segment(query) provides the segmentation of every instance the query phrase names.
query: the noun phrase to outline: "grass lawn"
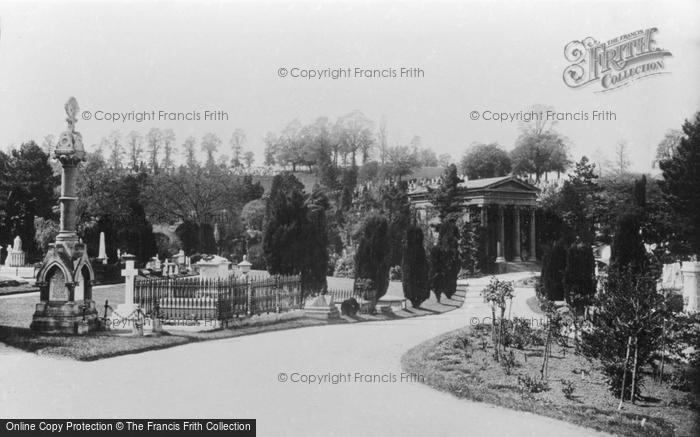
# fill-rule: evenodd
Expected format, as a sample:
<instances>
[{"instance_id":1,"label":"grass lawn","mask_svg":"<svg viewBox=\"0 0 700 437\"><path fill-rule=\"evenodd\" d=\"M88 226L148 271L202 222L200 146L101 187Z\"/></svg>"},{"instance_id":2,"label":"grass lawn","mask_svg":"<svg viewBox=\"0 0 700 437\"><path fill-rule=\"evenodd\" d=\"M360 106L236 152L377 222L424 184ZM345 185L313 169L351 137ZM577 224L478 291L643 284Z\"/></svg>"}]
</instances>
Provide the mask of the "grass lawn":
<instances>
[{"instance_id":1,"label":"grass lawn","mask_svg":"<svg viewBox=\"0 0 700 437\"><path fill-rule=\"evenodd\" d=\"M217 329L208 331L196 332L187 331L174 327L164 326L167 332L159 336L136 337L125 335L124 331L108 331L92 333L84 336L35 333L29 330L35 306L38 301L38 296L18 296L0 299L0 341L10 346L38 354L60 356L77 360L88 361L176 346L193 342L235 337L263 332L340 323L356 323L370 321L393 320L426 315L443 313L460 307L464 300L464 292L460 291L450 299L443 298L439 304L433 295L418 309L408 307L389 314L359 314L353 317L343 316L338 320L320 320L304 317L267 323L264 316L252 316L250 326ZM123 301L123 284L101 287L92 291L100 316L104 315L104 306L106 299L113 308ZM328 278L329 288L352 288L352 279L341 278ZM390 282L388 294L402 296L401 282Z\"/></svg>"},{"instance_id":2,"label":"grass lawn","mask_svg":"<svg viewBox=\"0 0 700 437\"><path fill-rule=\"evenodd\" d=\"M15 286L4 286L0 287L0 296L5 295L23 294L27 293L38 292L39 288L35 286L27 284L22 284Z\"/></svg>"},{"instance_id":3,"label":"grass lawn","mask_svg":"<svg viewBox=\"0 0 700 437\"><path fill-rule=\"evenodd\" d=\"M645 398L635 404L625 402L622 411L617 411L618 400L610 394L604 375L598 370L596 363L573 353L573 348L555 345L549 366L548 389L537 393L532 392L519 382L519 376L529 376L539 381L544 347L530 347L522 350L512 349L517 364L508 371L493 358L493 348L484 341L489 338L491 328L481 329L464 328L432 339L408 351L402 359L403 370L423 374L425 383L437 389L451 393L458 397L538 414L619 435L634 436L696 436L700 431L698 424L700 397L696 384L694 393L672 390L667 383L660 385L647 378L643 391ZM562 381L569 381L574 387L573 395L566 397L562 389L565 385Z\"/></svg>"}]
</instances>

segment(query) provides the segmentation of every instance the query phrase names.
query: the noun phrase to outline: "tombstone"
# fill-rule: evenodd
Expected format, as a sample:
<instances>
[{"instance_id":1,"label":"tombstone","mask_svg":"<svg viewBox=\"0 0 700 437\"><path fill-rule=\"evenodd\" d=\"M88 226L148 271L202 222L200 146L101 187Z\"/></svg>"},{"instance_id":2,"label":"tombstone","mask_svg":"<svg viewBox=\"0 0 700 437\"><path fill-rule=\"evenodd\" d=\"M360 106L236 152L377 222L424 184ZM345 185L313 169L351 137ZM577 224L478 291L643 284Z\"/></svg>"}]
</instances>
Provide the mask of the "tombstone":
<instances>
[{"instance_id":1,"label":"tombstone","mask_svg":"<svg viewBox=\"0 0 700 437\"><path fill-rule=\"evenodd\" d=\"M164 263L163 266L163 276L170 276L175 274L175 269L174 271L175 264L171 262L170 258L166 258Z\"/></svg>"},{"instance_id":2,"label":"tombstone","mask_svg":"<svg viewBox=\"0 0 700 437\"><path fill-rule=\"evenodd\" d=\"M92 283L94 279L94 272L85 247L76 233L77 221L77 197L76 182L80 163L85 160L85 154L80 133L75 131L75 126L79 112L77 101L72 96L65 106L68 129L61 134L53 154L62 165L62 179L60 201L60 230L54 243L49 245L49 249L37 273L36 283L40 291L40 301L36 306L31 327L33 331L59 333L85 333L99 328L97 309L92 299ZM16 237L13 252L21 252L21 240Z\"/></svg>"},{"instance_id":3,"label":"tombstone","mask_svg":"<svg viewBox=\"0 0 700 437\"><path fill-rule=\"evenodd\" d=\"M676 262L677 263L665 264L663 265L662 276L661 275L660 286L662 288L679 290L683 288L683 281L682 268L680 263Z\"/></svg>"},{"instance_id":4,"label":"tombstone","mask_svg":"<svg viewBox=\"0 0 700 437\"><path fill-rule=\"evenodd\" d=\"M102 261L102 264L107 264L106 246L105 241L105 236L104 232L100 232L99 247L98 255L97 259Z\"/></svg>"},{"instance_id":5,"label":"tombstone","mask_svg":"<svg viewBox=\"0 0 700 437\"><path fill-rule=\"evenodd\" d=\"M177 263L180 265L185 265L186 263L186 257L183 249L180 249L177 255Z\"/></svg>"},{"instance_id":6,"label":"tombstone","mask_svg":"<svg viewBox=\"0 0 700 437\"><path fill-rule=\"evenodd\" d=\"M229 276L229 267L231 263L227 259L216 255L204 257L196 264L199 269L200 277L204 279L217 278L225 278Z\"/></svg>"},{"instance_id":7,"label":"tombstone","mask_svg":"<svg viewBox=\"0 0 700 437\"><path fill-rule=\"evenodd\" d=\"M304 305L304 315L311 318L322 319L336 319L340 318L340 314L333 300L333 296L319 294L309 303Z\"/></svg>"},{"instance_id":8,"label":"tombstone","mask_svg":"<svg viewBox=\"0 0 700 437\"><path fill-rule=\"evenodd\" d=\"M700 312L700 262L694 261L687 261L682 263L681 269L683 276L683 290L684 310L691 313L695 313Z\"/></svg>"},{"instance_id":9,"label":"tombstone","mask_svg":"<svg viewBox=\"0 0 700 437\"><path fill-rule=\"evenodd\" d=\"M218 244L220 239L220 233L218 225L218 223L215 223L214 226L213 234L214 240L218 246Z\"/></svg>"},{"instance_id":10,"label":"tombstone","mask_svg":"<svg viewBox=\"0 0 700 437\"><path fill-rule=\"evenodd\" d=\"M160 270L161 268L161 264L159 259L157 256L153 256L146 265L146 268L152 270Z\"/></svg>"},{"instance_id":11,"label":"tombstone","mask_svg":"<svg viewBox=\"0 0 700 437\"><path fill-rule=\"evenodd\" d=\"M121 276L125 277L124 298L124 303L118 305L115 311L120 316L128 318L130 316L138 309L138 304L134 302L135 279L138 275L138 271L135 267L135 256L127 253L125 253L122 258L125 262L125 268L121 272Z\"/></svg>"},{"instance_id":12,"label":"tombstone","mask_svg":"<svg viewBox=\"0 0 700 437\"><path fill-rule=\"evenodd\" d=\"M237 264L238 270L241 275L241 277L247 280L248 276L247 276L250 271L252 267L252 263L250 263L247 259L247 255L243 255L243 260L239 263Z\"/></svg>"},{"instance_id":13,"label":"tombstone","mask_svg":"<svg viewBox=\"0 0 700 437\"><path fill-rule=\"evenodd\" d=\"M22 242L20 237L16 235L12 248L8 243L8 255L6 265L9 267L21 267L25 265L25 254L22 250Z\"/></svg>"}]
</instances>

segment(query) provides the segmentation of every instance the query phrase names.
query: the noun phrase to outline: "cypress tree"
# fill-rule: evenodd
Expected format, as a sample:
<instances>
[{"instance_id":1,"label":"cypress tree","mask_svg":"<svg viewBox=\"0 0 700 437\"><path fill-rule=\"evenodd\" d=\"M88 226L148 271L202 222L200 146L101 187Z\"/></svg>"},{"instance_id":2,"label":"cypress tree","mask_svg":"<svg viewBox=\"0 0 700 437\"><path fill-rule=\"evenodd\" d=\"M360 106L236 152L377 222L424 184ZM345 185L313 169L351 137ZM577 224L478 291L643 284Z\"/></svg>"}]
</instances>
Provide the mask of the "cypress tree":
<instances>
[{"instance_id":1,"label":"cypress tree","mask_svg":"<svg viewBox=\"0 0 700 437\"><path fill-rule=\"evenodd\" d=\"M386 293L389 284L390 252L390 239L388 222L384 216L377 214L372 214L366 220L360 231L358 248L355 255L356 277L356 281L366 279L371 280L375 288L375 302Z\"/></svg>"},{"instance_id":2,"label":"cypress tree","mask_svg":"<svg viewBox=\"0 0 700 437\"><path fill-rule=\"evenodd\" d=\"M452 221L445 221L440 226L439 231L438 244L431 249L431 266L430 283L437 300L440 301L441 293L450 298L455 293L460 266L459 249L459 233L456 224Z\"/></svg>"},{"instance_id":3,"label":"cypress tree","mask_svg":"<svg viewBox=\"0 0 700 437\"><path fill-rule=\"evenodd\" d=\"M589 304L596 290L596 284L594 275L595 267L595 260L591 247L581 242L573 244L567 251L566 256L566 265L563 279L565 298L568 304L577 309Z\"/></svg>"},{"instance_id":4,"label":"cypress tree","mask_svg":"<svg viewBox=\"0 0 700 437\"><path fill-rule=\"evenodd\" d=\"M414 308L419 308L422 302L429 298L428 268L428 264L423 243L423 234L422 230L419 226L412 224L407 228L405 242L403 249L403 273L402 282L404 295L411 303Z\"/></svg>"},{"instance_id":5,"label":"cypress tree","mask_svg":"<svg viewBox=\"0 0 700 437\"><path fill-rule=\"evenodd\" d=\"M637 212L624 213L619 219L611 247L611 268L615 268L620 269L629 267L633 273L643 273L648 266L646 252L640 232L640 224Z\"/></svg>"},{"instance_id":6,"label":"cypress tree","mask_svg":"<svg viewBox=\"0 0 700 437\"><path fill-rule=\"evenodd\" d=\"M263 250L269 273L274 274L299 274L303 270L306 252L306 229L307 211L303 189L303 185L291 172L284 172L274 176L266 208L266 221L263 239Z\"/></svg>"},{"instance_id":7,"label":"cypress tree","mask_svg":"<svg viewBox=\"0 0 700 437\"><path fill-rule=\"evenodd\" d=\"M302 283L302 287L306 292L317 293L324 293L327 288L327 280L326 275L329 255L328 254L328 235L326 215L326 211L329 206L328 200L324 192L320 189L316 189L307 203L307 211L306 220L304 226L304 243L306 248L301 271Z\"/></svg>"},{"instance_id":8,"label":"cypress tree","mask_svg":"<svg viewBox=\"0 0 700 437\"><path fill-rule=\"evenodd\" d=\"M545 296L550 300L554 301L563 300L565 299L563 280L566 267L566 250L562 241L556 241L543 259L541 278Z\"/></svg>"}]
</instances>

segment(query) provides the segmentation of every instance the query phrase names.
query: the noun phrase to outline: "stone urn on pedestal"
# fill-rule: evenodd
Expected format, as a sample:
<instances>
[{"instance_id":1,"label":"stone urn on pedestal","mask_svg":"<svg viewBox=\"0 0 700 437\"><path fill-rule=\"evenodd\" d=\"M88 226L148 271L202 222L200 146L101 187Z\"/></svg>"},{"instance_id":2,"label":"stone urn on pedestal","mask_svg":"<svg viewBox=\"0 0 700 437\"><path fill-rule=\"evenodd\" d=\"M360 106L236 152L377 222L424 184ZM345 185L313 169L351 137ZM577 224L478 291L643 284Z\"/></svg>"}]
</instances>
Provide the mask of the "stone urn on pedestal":
<instances>
[{"instance_id":1,"label":"stone urn on pedestal","mask_svg":"<svg viewBox=\"0 0 700 437\"><path fill-rule=\"evenodd\" d=\"M33 331L60 333L86 333L99 328L97 309L92 299L92 286L95 276L85 245L81 243L76 232L77 215L76 210L77 197L76 192L76 182L79 164L86 159L81 134L75 130L79 108L76 99L72 96L65 106L67 116L68 129L62 133L57 144L54 156L62 164L62 177L60 201L60 231L54 243L50 244L48 251L37 274L36 283L40 290L40 302L36 306L31 327Z\"/></svg>"}]
</instances>

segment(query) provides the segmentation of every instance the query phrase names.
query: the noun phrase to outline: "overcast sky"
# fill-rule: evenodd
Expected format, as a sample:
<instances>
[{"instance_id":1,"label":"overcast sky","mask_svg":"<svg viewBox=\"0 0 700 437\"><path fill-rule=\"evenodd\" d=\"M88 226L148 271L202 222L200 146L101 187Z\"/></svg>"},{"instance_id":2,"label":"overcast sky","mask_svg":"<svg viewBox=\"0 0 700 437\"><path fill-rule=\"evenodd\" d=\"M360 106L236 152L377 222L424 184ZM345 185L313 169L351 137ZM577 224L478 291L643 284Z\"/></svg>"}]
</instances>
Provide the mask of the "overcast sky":
<instances>
[{"instance_id":1,"label":"overcast sky","mask_svg":"<svg viewBox=\"0 0 700 437\"><path fill-rule=\"evenodd\" d=\"M470 111L520 112L533 104L548 104L563 112L610 110L616 112L617 121L561 121L556 129L568 138L575 158L601 150L611 152L620 138L628 141L635 169L649 169L656 145L668 129L677 128L700 108L700 1L619 2L407 3L348 2L344 3L298 2L189 2L9 3L0 1L0 147L6 150L32 138L40 143L46 134L58 135L65 127L63 106L69 96L76 96L82 110L116 112L163 110L169 112L223 110L229 114L229 121L132 122L80 121L77 126L87 144L97 143L113 130L147 132L151 127L172 128L180 145L187 135L202 136L211 130L227 142L236 127L247 132L249 146L261 159L265 132L282 130L294 117L307 124L319 116L337 117L358 109L377 122L385 115L391 144L407 143L415 134L436 151L459 158L471 142L497 142L511 150L518 133L518 124L469 120ZM615 91L597 94L594 87L571 89L562 82L562 72L568 64L563 54L566 43L590 36L600 41L649 27L657 27L656 44L674 54L665 60L667 74L652 76ZM310 80L278 77L279 68L399 68L403 66L422 68L424 78Z\"/></svg>"}]
</instances>

